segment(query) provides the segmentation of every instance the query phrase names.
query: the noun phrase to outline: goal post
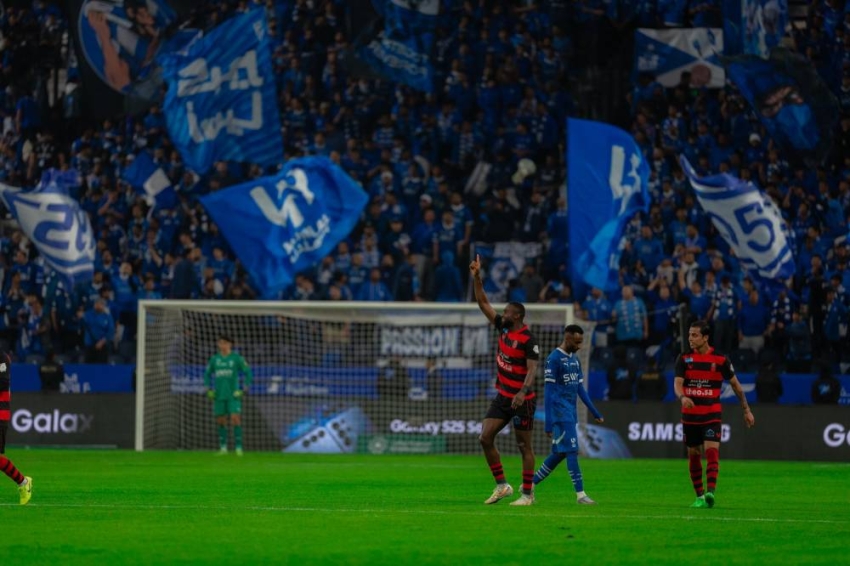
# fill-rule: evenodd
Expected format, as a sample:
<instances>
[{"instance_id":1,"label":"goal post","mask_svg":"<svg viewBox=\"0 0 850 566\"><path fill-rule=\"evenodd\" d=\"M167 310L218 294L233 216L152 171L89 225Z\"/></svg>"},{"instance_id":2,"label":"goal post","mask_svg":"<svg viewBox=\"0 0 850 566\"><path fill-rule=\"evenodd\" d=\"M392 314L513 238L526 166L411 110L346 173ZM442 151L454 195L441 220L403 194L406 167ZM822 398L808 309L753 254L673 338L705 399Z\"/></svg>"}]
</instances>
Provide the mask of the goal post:
<instances>
[{"instance_id":1,"label":"goal post","mask_svg":"<svg viewBox=\"0 0 850 566\"><path fill-rule=\"evenodd\" d=\"M136 385L135 450L163 449L210 450L218 447L213 404L204 393L203 372L209 357L215 353L217 337L227 333L253 370L254 381L241 406L245 450L333 453L348 452L430 452L479 453L479 426L493 393L497 334L474 303L431 303L207 301L140 300L139 304ZM543 392L542 361L561 342L564 324L577 323L571 305L532 305L526 306L526 321L541 346L541 364L537 381L537 392ZM585 381L589 372L590 327L582 353ZM544 435L535 435L536 449L547 451ZM517 451L513 441L499 443L502 450ZM539 403L538 418L542 418L544 408Z\"/></svg>"}]
</instances>

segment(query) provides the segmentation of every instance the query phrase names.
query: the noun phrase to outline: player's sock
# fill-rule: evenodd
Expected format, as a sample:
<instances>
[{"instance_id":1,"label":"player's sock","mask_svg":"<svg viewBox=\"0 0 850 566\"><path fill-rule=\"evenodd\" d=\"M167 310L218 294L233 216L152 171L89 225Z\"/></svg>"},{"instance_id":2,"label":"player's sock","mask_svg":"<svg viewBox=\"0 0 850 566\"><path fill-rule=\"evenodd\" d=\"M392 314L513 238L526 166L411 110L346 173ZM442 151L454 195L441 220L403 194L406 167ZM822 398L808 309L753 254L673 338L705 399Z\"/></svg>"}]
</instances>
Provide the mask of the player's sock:
<instances>
[{"instance_id":1,"label":"player's sock","mask_svg":"<svg viewBox=\"0 0 850 566\"><path fill-rule=\"evenodd\" d=\"M522 493L526 495L531 495L533 483L532 482L534 474L533 470L525 470L525 468L522 472Z\"/></svg>"},{"instance_id":2,"label":"player's sock","mask_svg":"<svg viewBox=\"0 0 850 566\"><path fill-rule=\"evenodd\" d=\"M578 455L574 453L567 454L567 467L576 492L583 492L583 480L578 461Z\"/></svg>"},{"instance_id":3,"label":"player's sock","mask_svg":"<svg viewBox=\"0 0 850 566\"><path fill-rule=\"evenodd\" d=\"M710 448L706 450L707 465L706 470L707 490L713 493L715 490L719 468L719 450L715 448Z\"/></svg>"},{"instance_id":4,"label":"player's sock","mask_svg":"<svg viewBox=\"0 0 850 566\"><path fill-rule=\"evenodd\" d=\"M235 447L238 451L242 449L243 433L241 425L235 425L233 428L234 434Z\"/></svg>"},{"instance_id":5,"label":"player's sock","mask_svg":"<svg viewBox=\"0 0 850 566\"><path fill-rule=\"evenodd\" d=\"M218 429L219 439L220 448L226 449L228 442L228 431L226 426L219 425Z\"/></svg>"},{"instance_id":6,"label":"player's sock","mask_svg":"<svg viewBox=\"0 0 850 566\"><path fill-rule=\"evenodd\" d=\"M18 485L21 485L25 478L10 460L4 456L0 455L0 470Z\"/></svg>"},{"instance_id":7,"label":"player's sock","mask_svg":"<svg viewBox=\"0 0 850 566\"><path fill-rule=\"evenodd\" d=\"M560 463L564 459L565 455L561 453L553 453L548 456L534 475L532 480L535 485L541 482L549 476L552 472Z\"/></svg>"},{"instance_id":8,"label":"player's sock","mask_svg":"<svg viewBox=\"0 0 850 566\"><path fill-rule=\"evenodd\" d=\"M691 454L689 457L689 466L690 474L693 486L696 493L697 497L702 497L704 493L702 478L702 468L701 455L697 454Z\"/></svg>"},{"instance_id":9,"label":"player's sock","mask_svg":"<svg viewBox=\"0 0 850 566\"><path fill-rule=\"evenodd\" d=\"M498 463L490 465L490 469L493 476L497 484L502 484L507 483L504 472L501 462L496 462Z\"/></svg>"}]
</instances>

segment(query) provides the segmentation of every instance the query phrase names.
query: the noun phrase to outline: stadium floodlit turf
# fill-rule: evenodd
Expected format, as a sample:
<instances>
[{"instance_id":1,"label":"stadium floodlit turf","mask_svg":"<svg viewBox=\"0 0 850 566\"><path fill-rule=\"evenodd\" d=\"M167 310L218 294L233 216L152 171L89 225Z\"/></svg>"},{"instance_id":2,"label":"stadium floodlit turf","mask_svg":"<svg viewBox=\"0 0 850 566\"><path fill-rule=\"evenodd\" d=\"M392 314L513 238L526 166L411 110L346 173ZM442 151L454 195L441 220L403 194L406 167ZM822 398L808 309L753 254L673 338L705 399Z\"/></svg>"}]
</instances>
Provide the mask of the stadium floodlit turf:
<instances>
[{"instance_id":1,"label":"stadium floodlit turf","mask_svg":"<svg viewBox=\"0 0 850 566\"><path fill-rule=\"evenodd\" d=\"M587 493L600 505L578 506L565 468L559 467L538 489L535 507L511 507L506 500L490 507L481 504L492 490L492 481L482 456L335 456L247 453L243 458L205 453L25 450L12 448L6 452L24 472L34 477L34 496L30 506L18 507L16 486L0 476L0 554L3 564L216 564L429 564L452 565L563 564L747 564L849 564L850 555L850 464L722 461L715 509L690 509L693 498L685 460L581 460ZM513 455L504 457L506 471L518 493L519 458Z\"/></svg>"}]
</instances>

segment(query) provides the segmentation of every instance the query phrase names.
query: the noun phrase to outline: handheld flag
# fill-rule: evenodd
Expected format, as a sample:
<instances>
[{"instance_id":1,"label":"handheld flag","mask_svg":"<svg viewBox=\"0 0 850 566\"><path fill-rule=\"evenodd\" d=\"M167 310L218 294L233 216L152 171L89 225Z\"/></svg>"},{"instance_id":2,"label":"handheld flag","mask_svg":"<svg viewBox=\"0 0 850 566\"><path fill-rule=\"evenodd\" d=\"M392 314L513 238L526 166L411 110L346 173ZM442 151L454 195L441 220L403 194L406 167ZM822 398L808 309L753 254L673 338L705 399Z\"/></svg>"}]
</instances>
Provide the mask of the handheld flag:
<instances>
[{"instance_id":1,"label":"handheld flag","mask_svg":"<svg viewBox=\"0 0 850 566\"><path fill-rule=\"evenodd\" d=\"M169 135L180 152L187 167L200 174L207 172L215 161L224 160L251 162L266 166L279 164L283 159L283 147L270 52L270 45L264 10L260 9L230 19L207 35L184 46L178 51L164 54L159 57L168 87L163 108Z\"/></svg>"},{"instance_id":2,"label":"handheld flag","mask_svg":"<svg viewBox=\"0 0 850 566\"><path fill-rule=\"evenodd\" d=\"M699 178L686 157L680 156L680 163L692 186L702 207L707 213L722 236L734 251L740 262L755 278L771 284L794 275L795 265L792 249L786 234L786 225L772 199L751 182L745 182L726 173Z\"/></svg>"},{"instance_id":3,"label":"handheld flag","mask_svg":"<svg viewBox=\"0 0 850 566\"><path fill-rule=\"evenodd\" d=\"M162 169L155 164L148 152L144 151L139 153L130 165L124 171L122 175L123 180L129 184L141 195L145 197L149 205L155 208L173 208L177 203L177 194L170 180Z\"/></svg>"},{"instance_id":4,"label":"handheld flag","mask_svg":"<svg viewBox=\"0 0 850 566\"><path fill-rule=\"evenodd\" d=\"M50 175L48 183L40 183L38 187L28 190L13 187L0 183L0 197L17 220L22 230L35 245L47 264L55 270L65 281L68 289L73 289L76 283L92 280L96 247L92 228L88 216L68 194L68 185L56 181L58 175Z\"/></svg>"},{"instance_id":5,"label":"handheld flag","mask_svg":"<svg viewBox=\"0 0 850 566\"><path fill-rule=\"evenodd\" d=\"M837 100L815 70L811 63L800 55L783 48L771 50L770 58L766 60L753 56L742 56L725 59L730 78L751 106L773 139L792 155L800 155L807 164L815 165L821 163L829 153L839 114L839 106Z\"/></svg>"},{"instance_id":6,"label":"handheld flag","mask_svg":"<svg viewBox=\"0 0 850 566\"><path fill-rule=\"evenodd\" d=\"M650 200L647 188L649 173L649 167L634 139L624 130L602 123L569 118L567 159L568 167L568 212L572 277L574 284L580 280L592 286L605 290L617 289L622 235L625 227L634 214L648 210Z\"/></svg>"},{"instance_id":7,"label":"handheld flag","mask_svg":"<svg viewBox=\"0 0 850 566\"><path fill-rule=\"evenodd\" d=\"M300 271L318 263L354 228L368 199L361 187L329 159L322 157L309 157L289 161L278 174L238 185L201 197L201 201L264 296L270 296L286 287Z\"/></svg>"}]
</instances>

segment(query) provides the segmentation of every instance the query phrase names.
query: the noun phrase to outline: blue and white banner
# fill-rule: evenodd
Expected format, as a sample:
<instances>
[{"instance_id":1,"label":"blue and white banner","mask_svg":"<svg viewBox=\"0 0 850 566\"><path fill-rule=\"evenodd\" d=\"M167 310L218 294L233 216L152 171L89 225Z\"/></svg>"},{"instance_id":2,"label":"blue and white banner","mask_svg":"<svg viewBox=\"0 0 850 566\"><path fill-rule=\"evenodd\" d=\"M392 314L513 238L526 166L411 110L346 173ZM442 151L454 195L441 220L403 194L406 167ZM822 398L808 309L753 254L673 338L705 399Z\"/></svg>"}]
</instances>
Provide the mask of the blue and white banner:
<instances>
[{"instance_id":1,"label":"blue and white banner","mask_svg":"<svg viewBox=\"0 0 850 566\"><path fill-rule=\"evenodd\" d=\"M68 195L68 185L56 181L62 179L64 175L50 175L47 183L40 183L38 187L28 190L13 187L0 183L0 197L16 219L25 235L33 242L47 264L63 278L70 289L77 283L92 280L96 247L93 231L87 214L80 208L79 203Z\"/></svg>"},{"instance_id":2,"label":"blue and white banner","mask_svg":"<svg viewBox=\"0 0 850 566\"><path fill-rule=\"evenodd\" d=\"M788 0L723 0L725 54L730 55L749 54L767 58L771 49L778 47L784 35L788 22Z\"/></svg>"},{"instance_id":3,"label":"blue and white banner","mask_svg":"<svg viewBox=\"0 0 850 566\"><path fill-rule=\"evenodd\" d=\"M439 22L440 0L375 0L374 7L383 18L383 29L357 49L357 56L367 63L379 74L390 80L406 84L421 91L428 92L433 91L434 71L431 58L434 45L434 35Z\"/></svg>"},{"instance_id":4,"label":"blue and white banner","mask_svg":"<svg viewBox=\"0 0 850 566\"><path fill-rule=\"evenodd\" d=\"M535 262L543 254L543 247L541 243L535 242L524 243L520 242L498 242L491 244L476 242L472 251L472 255L479 255L482 260L482 268L486 274L484 281L484 287L491 301L500 302L507 300L509 284L511 280L519 278L526 264ZM529 302L537 299L528 297ZM470 288L470 299L473 293Z\"/></svg>"},{"instance_id":5,"label":"blue and white banner","mask_svg":"<svg viewBox=\"0 0 850 566\"><path fill-rule=\"evenodd\" d=\"M163 76L168 85L163 108L170 136L189 168L200 174L207 172L215 161L224 160L249 162L267 166L279 164L283 159L283 147L270 52L270 46L264 10L255 10L246 14L234 17L180 51L161 55L159 59L163 68Z\"/></svg>"},{"instance_id":6,"label":"blue and white banner","mask_svg":"<svg viewBox=\"0 0 850 566\"><path fill-rule=\"evenodd\" d=\"M385 29L378 37L360 49L359 56L384 77L394 82L402 83L424 92L432 92L434 79L430 53L433 46L433 37L428 35L418 36L406 36L394 37Z\"/></svg>"},{"instance_id":7,"label":"blue and white banner","mask_svg":"<svg viewBox=\"0 0 850 566\"><path fill-rule=\"evenodd\" d=\"M635 31L635 56L634 71L635 79L639 73L648 73L656 77L657 82L666 87L676 87L680 82L682 72L691 72L691 85L698 87L721 88L725 85L725 72L719 57L724 51L724 41L723 30L716 28L694 28L690 29L639 29Z\"/></svg>"},{"instance_id":8,"label":"blue and white banner","mask_svg":"<svg viewBox=\"0 0 850 566\"><path fill-rule=\"evenodd\" d=\"M602 123L569 118L567 159L568 179L567 187L570 246L570 262L574 284L581 280L589 285L608 291L619 288L618 274L623 230L634 214L647 211L650 200L647 187L649 174L649 166L631 135L621 129Z\"/></svg>"},{"instance_id":9,"label":"blue and white banner","mask_svg":"<svg viewBox=\"0 0 850 566\"><path fill-rule=\"evenodd\" d=\"M329 159L322 157L308 157L289 161L278 174L238 185L201 197L202 202L263 295L269 297L288 286L297 273L318 263L343 239L350 234L368 200L368 196L359 185Z\"/></svg>"},{"instance_id":10,"label":"blue and white banner","mask_svg":"<svg viewBox=\"0 0 850 566\"><path fill-rule=\"evenodd\" d=\"M143 151L138 154L130 165L123 171L122 179L132 186L141 196L145 197L150 206L156 208L171 208L176 205L178 200L176 192L170 180L163 169L156 165L148 152Z\"/></svg>"},{"instance_id":11,"label":"blue and white banner","mask_svg":"<svg viewBox=\"0 0 850 566\"><path fill-rule=\"evenodd\" d=\"M745 182L726 173L699 178L686 157L680 156L680 164L688 177L702 207L712 220L714 225L732 249L740 262L754 278L772 284L795 275L795 264L792 248L785 234L785 223L778 208L769 197L751 182Z\"/></svg>"},{"instance_id":12,"label":"blue and white banner","mask_svg":"<svg viewBox=\"0 0 850 566\"><path fill-rule=\"evenodd\" d=\"M840 111L837 99L819 75L810 61L798 53L782 48L776 48L771 51L769 59L748 55L729 58L725 60L731 81L737 86L775 142L788 152L792 158L801 158L810 166L820 165L830 153Z\"/></svg>"}]
</instances>

